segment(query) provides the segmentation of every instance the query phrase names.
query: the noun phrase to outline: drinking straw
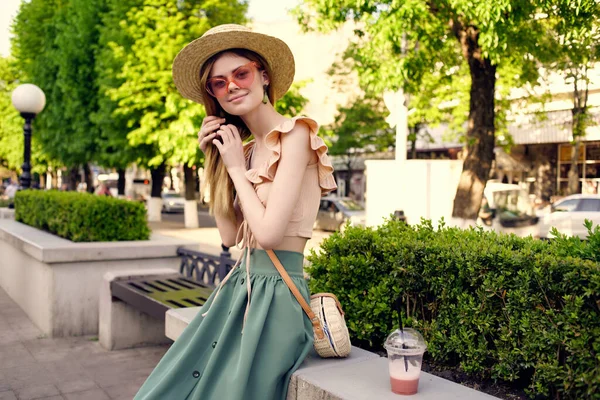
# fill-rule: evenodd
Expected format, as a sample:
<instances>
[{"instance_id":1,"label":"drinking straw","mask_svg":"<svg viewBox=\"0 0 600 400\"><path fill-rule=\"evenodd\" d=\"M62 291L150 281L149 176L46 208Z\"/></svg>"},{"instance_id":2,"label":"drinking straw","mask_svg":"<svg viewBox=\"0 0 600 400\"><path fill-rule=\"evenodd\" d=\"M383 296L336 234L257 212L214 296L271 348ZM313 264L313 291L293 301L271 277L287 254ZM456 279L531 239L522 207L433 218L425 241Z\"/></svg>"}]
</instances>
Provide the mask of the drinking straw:
<instances>
[{"instance_id":1,"label":"drinking straw","mask_svg":"<svg viewBox=\"0 0 600 400\"><path fill-rule=\"evenodd\" d=\"M401 334L402 344L402 348L405 349L406 347L404 336L403 323L401 314L402 306L402 297L403 296L399 295L396 300L396 309L398 314L399 322L399 329ZM403 358L404 356L405 371L408 371L408 362L406 357L404 354Z\"/></svg>"}]
</instances>

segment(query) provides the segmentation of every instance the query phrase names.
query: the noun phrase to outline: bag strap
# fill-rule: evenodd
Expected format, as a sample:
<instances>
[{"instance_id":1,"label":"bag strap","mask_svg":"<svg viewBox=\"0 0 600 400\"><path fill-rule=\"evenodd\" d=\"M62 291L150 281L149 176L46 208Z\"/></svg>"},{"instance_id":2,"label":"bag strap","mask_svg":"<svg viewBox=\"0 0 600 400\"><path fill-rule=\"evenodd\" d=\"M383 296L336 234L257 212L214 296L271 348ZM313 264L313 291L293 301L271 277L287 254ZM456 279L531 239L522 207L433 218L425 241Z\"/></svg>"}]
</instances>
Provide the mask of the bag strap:
<instances>
[{"instance_id":1,"label":"bag strap","mask_svg":"<svg viewBox=\"0 0 600 400\"><path fill-rule=\"evenodd\" d=\"M265 250L291 292L297 300L313 325L314 332L318 339L324 339L324 333L320 321L316 316L293 282L278 258L272 250Z\"/></svg>"}]
</instances>

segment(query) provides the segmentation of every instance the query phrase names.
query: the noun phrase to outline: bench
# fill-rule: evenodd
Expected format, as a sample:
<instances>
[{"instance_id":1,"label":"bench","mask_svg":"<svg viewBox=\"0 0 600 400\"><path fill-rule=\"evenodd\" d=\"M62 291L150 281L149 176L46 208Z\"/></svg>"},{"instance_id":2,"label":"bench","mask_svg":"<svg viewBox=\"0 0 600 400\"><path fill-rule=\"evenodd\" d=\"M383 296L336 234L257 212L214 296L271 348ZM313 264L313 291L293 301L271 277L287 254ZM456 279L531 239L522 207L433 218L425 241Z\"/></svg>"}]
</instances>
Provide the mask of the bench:
<instances>
[{"instance_id":1,"label":"bench","mask_svg":"<svg viewBox=\"0 0 600 400\"><path fill-rule=\"evenodd\" d=\"M178 249L177 253L181 258L179 271L172 269L165 269L148 271L143 269L109 272L104 277L100 293L99 310L99 342L105 349L114 350L145 345L169 344L170 340L165 335L165 317L167 310L202 306L217 285L226 275L235 263L227 247L223 247L219 256L182 248Z\"/></svg>"}]
</instances>

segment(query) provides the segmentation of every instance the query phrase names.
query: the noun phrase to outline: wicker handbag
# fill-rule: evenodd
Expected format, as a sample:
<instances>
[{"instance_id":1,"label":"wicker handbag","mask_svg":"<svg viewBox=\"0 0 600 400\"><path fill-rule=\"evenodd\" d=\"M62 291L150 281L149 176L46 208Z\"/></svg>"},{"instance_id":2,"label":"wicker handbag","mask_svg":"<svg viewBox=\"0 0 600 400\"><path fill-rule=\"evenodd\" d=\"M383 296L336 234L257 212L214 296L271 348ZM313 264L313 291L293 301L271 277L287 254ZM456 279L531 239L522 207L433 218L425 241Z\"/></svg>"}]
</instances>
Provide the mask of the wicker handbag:
<instances>
[{"instance_id":1,"label":"wicker handbag","mask_svg":"<svg viewBox=\"0 0 600 400\"><path fill-rule=\"evenodd\" d=\"M330 293L320 293L311 296L311 302L310 307L303 297L287 273L279 260L273 251L267 249L267 253L288 287L299 303L309 318L313 326L314 336L314 347L317 353L323 358L342 357L346 357L350 354L351 344L348 330L345 322L344 315L341 305L335 295Z\"/></svg>"}]
</instances>

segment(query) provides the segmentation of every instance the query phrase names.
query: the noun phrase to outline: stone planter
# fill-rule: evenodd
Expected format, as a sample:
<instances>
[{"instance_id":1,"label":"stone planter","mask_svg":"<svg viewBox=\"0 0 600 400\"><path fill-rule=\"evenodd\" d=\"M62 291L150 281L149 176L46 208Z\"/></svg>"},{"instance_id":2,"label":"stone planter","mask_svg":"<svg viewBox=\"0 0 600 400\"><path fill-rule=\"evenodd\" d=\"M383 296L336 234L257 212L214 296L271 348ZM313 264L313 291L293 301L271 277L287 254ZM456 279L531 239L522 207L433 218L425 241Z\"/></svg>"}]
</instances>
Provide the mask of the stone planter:
<instances>
[{"instance_id":1,"label":"stone planter","mask_svg":"<svg viewBox=\"0 0 600 400\"><path fill-rule=\"evenodd\" d=\"M105 273L136 269L152 270L168 268L179 269L180 260L176 253L177 248L184 246L196 250L199 246L197 242L153 234L150 240L144 241L76 243L12 220L0 219L0 285L8 294L28 315L37 326L50 337L81 335L92 335L98 333L98 306L101 283Z\"/></svg>"}]
</instances>

